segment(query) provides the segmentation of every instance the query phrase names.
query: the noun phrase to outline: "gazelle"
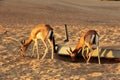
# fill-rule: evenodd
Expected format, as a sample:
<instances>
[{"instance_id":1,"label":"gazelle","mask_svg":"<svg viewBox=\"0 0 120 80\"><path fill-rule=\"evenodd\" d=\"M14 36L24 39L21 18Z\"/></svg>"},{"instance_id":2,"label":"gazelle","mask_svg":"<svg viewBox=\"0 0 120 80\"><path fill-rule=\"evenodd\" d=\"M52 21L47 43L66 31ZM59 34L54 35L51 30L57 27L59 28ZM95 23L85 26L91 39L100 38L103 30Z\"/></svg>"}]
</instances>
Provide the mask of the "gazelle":
<instances>
[{"instance_id":1,"label":"gazelle","mask_svg":"<svg viewBox=\"0 0 120 80\"><path fill-rule=\"evenodd\" d=\"M40 39L41 39L45 46L46 47L44 55L42 57L43 60L44 58L45 57L47 52L48 52L48 46L47 41L48 41L52 48L52 52L51 59L53 59L55 48L55 44L54 40L53 29L50 25L45 24L41 24L32 29L31 33L29 37L25 42L25 40L21 41L22 46L21 44L21 52L20 53L23 57L25 53L25 52L32 41L34 41L33 50L32 57L34 54L35 48L37 51L37 58L39 59L38 47L38 43L37 40Z\"/></svg>"},{"instance_id":2,"label":"gazelle","mask_svg":"<svg viewBox=\"0 0 120 80\"><path fill-rule=\"evenodd\" d=\"M83 58L85 59L87 63L89 63L89 61L92 55L92 53L91 53L91 55L87 56L87 61L84 55L84 49L86 46L88 49L90 49L90 52L92 52L94 50L92 49L92 45L95 45L97 47L97 51L99 46L99 36L98 33L95 30L90 30L83 34L82 36L80 37L80 41L78 43L76 47L74 50L72 50L71 47L69 51L67 50L68 53L69 53L70 56L71 56L72 60L74 60L78 53L79 53L80 49L82 49L82 56L83 56ZM100 65L100 56L99 56L99 51L98 51L98 60ZM87 50L87 54L88 54L88 50ZM90 53L89 54L90 54Z\"/></svg>"}]
</instances>

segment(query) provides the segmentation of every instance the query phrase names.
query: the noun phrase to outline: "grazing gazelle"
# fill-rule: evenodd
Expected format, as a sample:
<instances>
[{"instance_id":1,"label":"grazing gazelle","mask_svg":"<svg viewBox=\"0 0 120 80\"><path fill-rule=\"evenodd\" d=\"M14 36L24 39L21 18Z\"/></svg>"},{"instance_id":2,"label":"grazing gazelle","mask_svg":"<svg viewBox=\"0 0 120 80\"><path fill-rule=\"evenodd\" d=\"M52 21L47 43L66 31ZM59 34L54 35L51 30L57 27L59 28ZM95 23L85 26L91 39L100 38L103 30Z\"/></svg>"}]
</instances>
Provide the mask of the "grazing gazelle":
<instances>
[{"instance_id":1,"label":"grazing gazelle","mask_svg":"<svg viewBox=\"0 0 120 80\"><path fill-rule=\"evenodd\" d=\"M82 50L82 55L84 59L85 59L88 64L89 62L89 61L92 55L92 53L93 49L92 51L92 45L95 45L97 48L98 51L99 43L99 37L98 33L94 30L90 30L88 31L81 36L80 39L80 40L75 49L73 50L70 48L69 52L67 49L67 51L71 57L73 61L79 52L81 48ZM88 50L87 50L87 56L88 55L87 57L86 55L87 59L85 58L84 53L84 48L86 47L88 48L86 49L91 49L90 50L91 54L91 56L90 54L89 56L90 53L89 54L88 53ZM98 57L99 63L100 65L100 61L99 50L98 52Z\"/></svg>"},{"instance_id":2,"label":"grazing gazelle","mask_svg":"<svg viewBox=\"0 0 120 80\"><path fill-rule=\"evenodd\" d=\"M25 51L26 51L28 46L29 46L32 41L34 41L33 50L33 54L31 55L34 55L35 48L37 51L37 58L39 59L38 47L38 43L37 40L40 39L41 39L45 46L46 47L45 52L43 55L42 59L44 59L44 56L45 58L47 51L48 53L48 45L46 41L48 41L50 44L52 48L51 60L52 58L53 60L53 57L55 49L55 44L54 39L53 30L50 25L45 24L41 24L32 29L31 33L29 37L25 42L25 40L21 41L21 45L22 43L21 48L21 53L20 53L23 57L25 53Z\"/></svg>"}]
</instances>

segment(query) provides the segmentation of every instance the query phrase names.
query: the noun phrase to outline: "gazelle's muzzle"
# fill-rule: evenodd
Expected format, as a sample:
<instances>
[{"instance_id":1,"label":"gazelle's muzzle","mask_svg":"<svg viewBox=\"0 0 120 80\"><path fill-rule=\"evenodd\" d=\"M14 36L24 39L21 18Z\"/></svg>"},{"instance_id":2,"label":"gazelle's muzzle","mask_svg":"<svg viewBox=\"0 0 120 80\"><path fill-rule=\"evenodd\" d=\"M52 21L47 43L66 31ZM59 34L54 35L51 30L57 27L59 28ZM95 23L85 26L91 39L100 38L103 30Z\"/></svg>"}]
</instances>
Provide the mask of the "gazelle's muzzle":
<instances>
[{"instance_id":1,"label":"gazelle's muzzle","mask_svg":"<svg viewBox=\"0 0 120 80\"><path fill-rule=\"evenodd\" d=\"M71 56L70 54L72 61L75 61L75 57L76 57L74 53L71 53Z\"/></svg>"},{"instance_id":2,"label":"gazelle's muzzle","mask_svg":"<svg viewBox=\"0 0 120 80\"><path fill-rule=\"evenodd\" d=\"M74 52L73 54L73 49L72 51L71 47L69 47L69 50L66 50L69 54L73 62L74 60L75 62L75 58L76 56Z\"/></svg>"},{"instance_id":3,"label":"gazelle's muzzle","mask_svg":"<svg viewBox=\"0 0 120 80\"><path fill-rule=\"evenodd\" d=\"M20 56L24 56L25 52L25 47L21 46L20 51Z\"/></svg>"}]
</instances>

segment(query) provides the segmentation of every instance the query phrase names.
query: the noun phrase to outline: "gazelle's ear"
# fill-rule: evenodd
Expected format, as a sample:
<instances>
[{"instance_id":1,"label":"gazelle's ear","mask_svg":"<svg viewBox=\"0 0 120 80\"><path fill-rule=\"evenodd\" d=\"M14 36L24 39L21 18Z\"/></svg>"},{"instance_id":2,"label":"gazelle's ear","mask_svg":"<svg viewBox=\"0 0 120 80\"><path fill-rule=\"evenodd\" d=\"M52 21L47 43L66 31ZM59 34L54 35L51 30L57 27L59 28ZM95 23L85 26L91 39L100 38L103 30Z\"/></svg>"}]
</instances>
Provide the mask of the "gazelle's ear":
<instances>
[{"instance_id":1,"label":"gazelle's ear","mask_svg":"<svg viewBox=\"0 0 120 80\"><path fill-rule=\"evenodd\" d=\"M25 40L22 40L20 41L22 45L25 44Z\"/></svg>"}]
</instances>

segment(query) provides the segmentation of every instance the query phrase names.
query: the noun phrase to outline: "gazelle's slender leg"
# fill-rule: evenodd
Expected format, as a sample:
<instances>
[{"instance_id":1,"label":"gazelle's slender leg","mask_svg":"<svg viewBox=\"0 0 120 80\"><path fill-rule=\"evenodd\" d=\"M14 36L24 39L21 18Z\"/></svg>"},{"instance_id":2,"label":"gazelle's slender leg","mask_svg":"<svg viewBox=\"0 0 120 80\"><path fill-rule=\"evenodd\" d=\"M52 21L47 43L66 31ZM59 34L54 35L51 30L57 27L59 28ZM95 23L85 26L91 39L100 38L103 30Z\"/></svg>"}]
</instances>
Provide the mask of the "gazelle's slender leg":
<instances>
[{"instance_id":1,"label":"gazelle's slender leg","mask_svg":"<svg viewBox=\"0 0 120 80\"><path fill-rule=\"evenodd\" d=\"M36 38L35 42L36 40L36 45L37 55L37 59L39 59L38 47L38 43Z\"/></svg>"},{"instance_id":2,"label":"gazelle's slender leg","mask_svg":"<svg viewBox=\"0 0 120 80\"><path fill-rule=\"evenodd\" d=\"M36 38L34 41L35 41L33 48L33 52L31 58L34 54L36 48L37 51L37 59L39 59L38 47L38 43Z\"/></svg>"},{"instance_id":3,"label":"gazelle's slender leg","mask_svg":"<svg viewBox=\"0 0 120 80\"><path fill-rule=\"evenodd\" d=\"M85 46L83 46L82 49L82 55L86 62L86 59L84 55L84 52L85 48L84 50Z\"/></svg>"},{"instance_id":4,"label":"gazelle's slender leg","mask_svg":"<svg viewBox=\"0 0 120 80\"><path fill-rule=\"evenodd\" d=\"M88 44L88 47L90 50L89 56L87 60L87 64L88 64L91 57L93 53L93 51L90 44Z\"/></svg>"},{"instance_id":5,"label":"gazelle's slender leg","mask_svg":"<svg viewBox=\"0 0 120 80\"><path fill-rule=\"evenodd\" d=\"M89 54L89 48L87 46L86 50L87 48L86 56L88 60Z\"/></svg>"},{"instance_id":6,"label":"gazelle's slender leg","mask_svg":"<svg viewBox=\"0 0 120 80\"><path fill-rule=\"evenodd\" d=\"M98 59L99 64L101 64L100 57L99 51L99 47L97 47Z\"/></svg>"},{"instance_id":7,"label":"gazelle's slender leg","mask_svg":"<svg viewBox=\"0 0 120 80\"><path fill-rule=\"evenodd\" d=\"M33 46L32 53L31 57L33 57L36 47L36 41L34 39L34 45Z\"/></svg>"},{"instance_id":8,"label":"gazelle's slender leg","mask_svg":"<svg viewBox=\"0 0 120 80\"><path fill-rule=\"evenodd\" d=\"M54 49L53 38L52 40L48 39L48 41L50 45L52 48L51 60L52 58L53 60L54 53Z\"/></svg>"},{"instance_id":9,"label":"gazelle's slender leg","mask_svg":"<svg viewBox=\"0 0 120 80\"><path fill-rule=\"evenodd\" d=\"M36 47L34 42L32 53L31 57L33 57L35 49Z\"/></svg>"},{"instance_id":10,"label":"gazelle's slender leg","mask_svg":"<svg viewBox=\"0 0 120 80\"><path fill-rule=\"evenodd\" d=\"M46 42L44 41L46 40L42 40L45 46L46 47L45 52L42 57L43 60L48 52L48 47Z\"/></svg>"},{"instance_id":11,"label":"gazelle's slender leg","mask_svg":"<svg viewBox=\"0 0 120 80\"><path fill-rule=\"evenodd\" d=\"M88 65L89 63L89 61L91 57L93 52L91 51L89 54L88 58L86 62Z\"/></svg>"},{"instance_id":12,"label":"gazelle's slender leg","mask_svg":"<svg viewBox=\"0 0 120 80\"><path fill-rule=\"evenodd\" d=\"M98 61L100 65L101 64L99 52L99 47L97 47ZM90 54L88 59L87 62L88 63L91 57L94 52L93 50L88 54Z\"/></svg>"}]
</instances>

